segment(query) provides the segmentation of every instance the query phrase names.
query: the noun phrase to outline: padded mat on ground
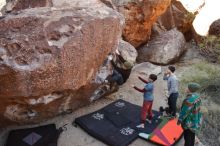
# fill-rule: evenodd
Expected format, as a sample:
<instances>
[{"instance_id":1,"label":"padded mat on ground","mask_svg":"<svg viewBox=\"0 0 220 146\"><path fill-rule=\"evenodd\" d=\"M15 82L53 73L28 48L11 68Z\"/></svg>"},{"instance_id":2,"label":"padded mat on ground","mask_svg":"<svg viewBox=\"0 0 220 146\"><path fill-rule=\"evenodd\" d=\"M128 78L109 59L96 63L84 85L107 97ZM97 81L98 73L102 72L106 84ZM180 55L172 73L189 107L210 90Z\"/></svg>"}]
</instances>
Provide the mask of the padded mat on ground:
<instances>
[{"instance_id":1,"label":"padded mat on ground","mask_svg":"<svg viewBox=\"0 0 220 146\"><path fill-rule=\"evenodd\" d=\"M154 129L152 133L148 133L147 131L142 131L142 133L139 133L139 136L144 139L155 143L160 145L167 146L173 146L181 137L183 133L183 130L181 126L177 125L177 119L169 119L165 117L162 117L162 122Z\"/></svg>"},{"instance_id":2,"label":"padded mat on ground","mask_svg":"<svg viewBox=\"0 0 220 146\"><path fill-rule=\"evenodd\" d=\"M159 112L154 111L154 118L152 122L152 124L146 123L146 128L140 131L136 127L140 122L140 113L141 107L130 103L123 100L118 100L114 102L99 110L84 116L77 118L76 117L75 123L81 127L88 133L92 136L109 145L114 146L126 146L136 139L138 138L138 136L139 132L143 132L152 133L157 126L162 122L158 117L159 116Z\"/></svg>"},{"instance_id":3,"label":"padded mat on ground","mask_svg":"<svg viewBox=\"0 0 220 146\"><path fill-rule=\"evenodd\" d=\"M41 127L32 128L24 129L14 130L10 132L7 141L6 146L57 146L57 142L59 135L60 132L57 130L54 124L50 124L50 125L41 126Z\"/></svg>"}]
</instances>

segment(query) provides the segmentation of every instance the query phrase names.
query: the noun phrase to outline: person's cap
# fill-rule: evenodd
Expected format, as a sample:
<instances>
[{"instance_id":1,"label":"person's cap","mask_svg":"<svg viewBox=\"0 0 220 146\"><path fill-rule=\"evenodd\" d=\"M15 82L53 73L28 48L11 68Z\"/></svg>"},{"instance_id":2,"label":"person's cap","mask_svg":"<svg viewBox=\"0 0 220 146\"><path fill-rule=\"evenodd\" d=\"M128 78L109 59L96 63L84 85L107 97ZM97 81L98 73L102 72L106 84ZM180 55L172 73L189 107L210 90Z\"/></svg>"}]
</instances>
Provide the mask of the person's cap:
<instances>
[{"instance_id":1,"label":"person's cap","mask_svg":"<svg viewBox=\"0 0 220 146\"><path fill-rule=\"evenodd\" d=\"M201 87L198 83L189 83L188 85L188 89L192 92L194 92L198 91Z\"/></svg>"}]
</instances>

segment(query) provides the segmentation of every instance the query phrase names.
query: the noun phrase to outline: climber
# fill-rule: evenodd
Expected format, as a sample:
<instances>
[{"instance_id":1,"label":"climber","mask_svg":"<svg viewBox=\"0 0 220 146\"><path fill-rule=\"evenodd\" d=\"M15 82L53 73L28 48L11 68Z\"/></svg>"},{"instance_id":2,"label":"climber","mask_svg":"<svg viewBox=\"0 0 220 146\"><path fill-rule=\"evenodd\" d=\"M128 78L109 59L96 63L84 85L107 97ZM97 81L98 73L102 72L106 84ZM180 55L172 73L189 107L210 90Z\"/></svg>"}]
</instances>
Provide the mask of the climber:
<instances>
[{"instance_id":1,"label":"climber","mask_svg":"<svg viewBox=\"0 0 220 146\"><path fill-rule=\"evenodd\" d=\"M108 77L107 75L107 77L104 82L105 82L105 83L110 85L110 91L117 91L119 87L118 86L123 84L124 82L122 75L113 67L112 72ZM111 62L113 58L113 56L111 55L108 56L108 61L109 61Z\"/></svg>"},{"instance_id":2,"label":"climber","mask_svg":"<svg viewBox=\"0 0 220 146\"><path fill-rule=\"evenodd\" d=\"M141 124L136 127L139 128L144 128L145 126L146 119L150 125L151 123L151 121L153 117L152 108L154 96L153 97L154 86L153 82L157 80L157 75L153 74L150 74L147 82L146 80L145 80L140 77L138 78L145 83L146 83L145 87L142 89L137 88L136 86L132 85L133 88L140 92L144 93L144 97L143 104L141 112Z\"/></svg>"},{"instance_id":3,"label":"climber","mask_svg":"<svg viewBox=\"0 0 220 146\"><path fill-rule=\"evenodd\" d=\"M124 82L126 82L130 75L133 65L133 64L127 61L123 58L118 50L116 50L116 52L112 58L111 62L115 70L122 75Z\"/></svg>"}]
</instances>

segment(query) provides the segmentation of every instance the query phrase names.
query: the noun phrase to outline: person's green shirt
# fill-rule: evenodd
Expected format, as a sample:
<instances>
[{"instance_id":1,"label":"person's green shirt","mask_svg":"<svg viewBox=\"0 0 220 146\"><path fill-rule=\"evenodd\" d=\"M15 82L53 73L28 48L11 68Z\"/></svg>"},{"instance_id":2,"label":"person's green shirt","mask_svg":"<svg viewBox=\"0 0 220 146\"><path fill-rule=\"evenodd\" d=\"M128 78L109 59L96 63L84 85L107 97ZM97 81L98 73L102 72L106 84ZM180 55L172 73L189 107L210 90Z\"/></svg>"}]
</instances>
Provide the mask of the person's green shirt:
<instances>
[{"instance_id":1,"label":"person's green shirt","mask_svg":"<svg viewBox=\"0 0 220 146\"><path fill-rule=\"evenodd\" d=\"M186 99L183 102L181 109L179 118L179 122L180 122L182 126L185 130L188 129L197 134L199 132L201 125L202 120L202 116L200 110L201 103L201 99L198 94L194 93L190 94L188 94Z\"/></svg>"}]
</instances>

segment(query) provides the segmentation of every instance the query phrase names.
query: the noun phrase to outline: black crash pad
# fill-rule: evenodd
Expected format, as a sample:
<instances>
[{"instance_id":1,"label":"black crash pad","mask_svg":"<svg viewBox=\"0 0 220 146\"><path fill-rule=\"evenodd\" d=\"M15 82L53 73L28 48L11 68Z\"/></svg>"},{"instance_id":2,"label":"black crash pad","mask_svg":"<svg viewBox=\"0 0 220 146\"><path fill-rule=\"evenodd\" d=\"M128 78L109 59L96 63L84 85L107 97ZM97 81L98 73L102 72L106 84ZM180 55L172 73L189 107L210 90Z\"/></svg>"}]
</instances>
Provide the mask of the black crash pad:
<instances>
[{"instance_id":1,"label":"black crash pad","mask_svg":"<svg viewBox=\"0 0 220 146\"><path fill-rule=\"evenodd\" d=\"M57 142L60 132L60 130L57 130L55 125L54 124L50 124L50 125L41 126L41 127L32 128L24 129L14 130L10 132L6 143L6 146L57 146Z\"/></svg>"},{"instance_id":2,"label":"black crash pad","mask_svg":"<svg viewBox=\"0 0 220 146\"><path fill-rule=\"evenodd\" d=\"M140 123L140 117L141 107L130 103L120 99L116 101L99 110L84 116L75 119L75 123L81 127L83 129L89 134L94 137L107 144L107 145L116 146L126 146L136 139L138 138L138 134L143 131L148 133L152 133L155 128L159 125L161 121L158 119L159 113L160 112L153 111L154 113L154 118L152 124L150 124L146 123L146 128L141 130L141 131L135 127Z\"/></svg>"}]
</instances>

